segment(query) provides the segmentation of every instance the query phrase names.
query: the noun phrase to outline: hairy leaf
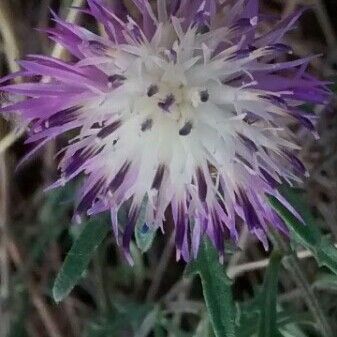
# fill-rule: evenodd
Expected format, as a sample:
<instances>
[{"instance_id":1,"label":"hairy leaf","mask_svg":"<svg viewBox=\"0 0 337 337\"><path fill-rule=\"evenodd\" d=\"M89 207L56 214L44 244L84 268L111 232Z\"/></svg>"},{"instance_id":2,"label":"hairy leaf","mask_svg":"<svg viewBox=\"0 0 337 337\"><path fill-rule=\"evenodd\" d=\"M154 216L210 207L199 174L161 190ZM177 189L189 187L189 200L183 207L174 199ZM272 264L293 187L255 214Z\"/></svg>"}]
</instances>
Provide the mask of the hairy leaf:
<instances>
[{"instance_id":1,"label":"hairy leaf","mask_svg":"<svg viewBox=\"0 0 337 337\"><path fill-rule=\"evenodd\" d=\"M227 277L223 266L219 262L218 255L209 240L205 240L202 245L197 260L192 263L188 266L187 273L197 274L200 276L202 284L204 296L210 318L216 337L234 337L236 329L235 321L236 311L233 300L231 287L233 282Z\"/></svg>"},{"instance_id":2,"label":"hairy leaf","mask_svg":"<svg viewBox=\"0 0 337 337\"><path fill-rule=\"evenodd\" d=\"M71 248L64 262L62 267L57 276L53 288L53 296L55 301L58 302L62 301L70 292L79 280L86 269L95 251L104 239L111 228L108 223L98 216L97 218L89 220L85 225L80 235Z\"/></svg>"}]
</instances>

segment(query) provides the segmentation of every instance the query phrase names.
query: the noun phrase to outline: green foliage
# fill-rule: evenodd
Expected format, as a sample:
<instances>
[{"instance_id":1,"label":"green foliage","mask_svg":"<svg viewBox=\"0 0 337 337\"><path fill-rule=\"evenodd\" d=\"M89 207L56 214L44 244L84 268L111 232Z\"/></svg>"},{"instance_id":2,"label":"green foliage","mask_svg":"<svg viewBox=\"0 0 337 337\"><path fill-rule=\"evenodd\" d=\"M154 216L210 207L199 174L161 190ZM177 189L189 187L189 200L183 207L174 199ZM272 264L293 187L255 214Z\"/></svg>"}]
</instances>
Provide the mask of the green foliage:
<instances>
[{"instance_id":1,"label":"green foliage","mask_svg":"<svg viewBox=\"0 0 337 337\"><path fill-rule=\"evenodd\" d=\"M266 272L262 291L259 326L258 333L258 337L273 337L280 336L277 326L277 303L278 281L279 270L281 264L282 256L279 252L274 252L271 256L269 266Z\"/></svg>"},{"instance_id":2,"label":"green foliage","mask_svg":"<svg viewBox=\"0 0 337 337\"><path fill-rule=\"evenodd\" d=\"M202 244L197 260L190 264L187 270L187 274L197 274L200 276L203 288L204 297L210 318L216 337L234 337L236 329L235 320L235 308L232 296L232 281L227 276L222 265L219 262L218 254L208 240L205 240Z\"/></svg>"},{"instance_id":3,"label":"green foliage","mask_svg":"<svg viewBox=\"0 0 337 337\"><path fill-rule=\"evenodd\" d=\"M334 246L321 232L318 225L310 212L308 207L303 200L300 193L294 189L286 188L281 189L282 194L297 211L301 215L303 222L299 220L296 216L274 197L270 197L269 201L272 206L283 219L287 225L291 232L292 236L295 241L311 251L320 266L325 266L330 269L333 273L337 274L337 250Z\"/></svg>"},{"instance_id":4,"label":"green foliage","mask_svg":"<svg viewBox=\"0 0 337 337\"><path fill-rule=\"evenodd\" d=\"M83 230L76 241L74 243L65 260L63 265L56 278L53 288L53 296L55 301L58 302L62 301L70 292L79 280L86 269L95 251L107 235L110 229L109 222L99 216L88 221L85 225Z\"/></svg>"},{"instance_id":5,"label":"green foliage","mask_svg":"<svg viewBox=\"0 0 337 337\"><path fill-rule=\"evenodd\" d=\"M187 337L309 337L302 329L311 325L312 336L318 337L315 331L315 318L305 312L296 313L292 310L281 308L277 301L277 288L281 256L276 253L272 254L270 264L264 275L263 285L258 288L254 297L239 302L235 305L232 296L232 281L227 278L224 267L220 264L218 254L209 241L203 243L198 259L187 267L187 273L198 274L202 281L205 309L193 314L193 324L185 331L165 309L165 305L160 300L146 305L143 300L130 301L130 297L116 300L116 292L119 287L126 289L142 289L149 278L150 272L141 252L146 252L151 246L156 233L150 230L144 223L144 216L147 200L144 200L135 231L135 243L131 243L131 250L135 263L135 268L119 262L111 268L106 263L99 262L106 256L106 245L101 246L102 254L93 260L94 277L100 269L105 286L99 283L94 283L98 289L90 290L97 306L105 298L110 304L89 320L83 337L104 337L129 335L136 337L162 336ZM102 218L94 218L80 226L72 226L71 231L65 231L69 226L69 212L72 208L71 202L64 202L73 199L73 187L56 190L49 194L39 214L38 219L41 229L40 236L29 252L35 262L40 259L47 245L57 239L61 233L68 233L68 239L75 240L56 279L53 290L54 300L62 301L84 274L92 257L110 229L109 220ZM335 257L336 250L326 237L322 235L316 222L311 215L297 191L289 191L294 194L289 196L282 190L283 194L301 215L303 222L298 219L276 200L271 200L279 214L286 220L295 242L311 250L319 261L333 270L336 262ZM316 290L332 292L337 290L337 277L326 273L316 278L311 287ZM11 333L15 336L24 333L22 324L24 317L24 312L14 321ZM226 255L234 254L237 248L226 242ZM122 227L127 214L122 211L118 216ZM83 284L83 289L87 290L88 285L86 280ZM90 279L92 275L91 270L86 276ZM101 269L96 267L101 263Z\"/></svg>"},{"instance_id":6,"label":"green foliage","mask_svg":"<svg viewBox=\"0 0 337 337\"><path fill-rule=\"evenodd\" d=\"M97 319L90 323L85 334L86 337L106 337L117 336L125 334L134 336L139 330L143 323L145 326L149 316L154 313L158 313L158 309L149 304L145 304L121 301L114 303L115 310L98 316Z\"/></svg>"}]
</instances>

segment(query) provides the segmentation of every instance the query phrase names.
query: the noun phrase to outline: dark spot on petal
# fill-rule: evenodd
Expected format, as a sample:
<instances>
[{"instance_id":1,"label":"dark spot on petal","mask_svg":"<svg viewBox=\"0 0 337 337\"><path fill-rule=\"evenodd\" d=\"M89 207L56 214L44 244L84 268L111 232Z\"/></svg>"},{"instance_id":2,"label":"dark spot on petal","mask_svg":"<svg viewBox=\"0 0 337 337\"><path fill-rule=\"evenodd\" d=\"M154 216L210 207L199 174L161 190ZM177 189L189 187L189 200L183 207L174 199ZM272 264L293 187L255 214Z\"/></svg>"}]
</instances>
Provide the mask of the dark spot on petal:
<instances>
[{"instance_id":1,"label":"dark spot on petal","mask_svg":"<svg viewBox=\"0 0 337 337\"><path fill-rule=\"evenodd\" d=\"M178 206L177 219L176 224L176 228L175 239L177 248L181 250L182 248L185 236L185 232L187 216L185 206L182 202Z\"/></svg>"},{"instance_id":2,"label":"dark spot on petal","mask_svg":"<svg viewBox=\"0 0 337 337\"><path fill-rule=\"evenodd\" d=\"M79 114L78 110L82 108L79 106L75 106L70 108L69 108L59 111L50 117L48 120L44 121L44 126L45 128L56 127L64 125L64 124L69 123L75 120Z\"/></svg>"},{"instance_id":3,"label":"dark spot on petal","mask_svg":"<svg viewBox=\"0 0 337 337\"><path fill-rule=\"evenodd\" d=\"M164 165L160 165L157 169L157 171L152 184L152 189L157 189L158 191L160 187L162 182L165 170L165 166Z\"/></svg>"},{"instance_id":4,"label":"dark spot on petal","mask_svg":"<svg viewBox=\"0 0 337 337\"><path fill-rule=\"evenodd\" d=\"M209 100L209 94L207 90L204 90L200 92L200 96L201 102L205 103L206 102Z\"/></svg>"},{"instance_id":5,"label":"dark spot on petal","mask_svg":"<svg viewBox=\"0 0 337 337\"><path fill-rule=\"evenodd\" d=\"M175 100L175 98L173 94L171 94L167 96L164 101L158 103L158 106L163 110L166 112L169 112L170 107L174 104Z\"/></svg>"},{"instance_id":6,"label":"dark spot on petal","mask_svg":"<svg viewBox=\"0 0 337 337\"><path fill-rule=\"evenodd\" d=\"M292 167L296 174L298 174L302 176L307 174L307 170L305 166L301 160L295 155L292 153L288 151L283 151L286 155L289 160L289 161L292 166Z\"/></svg>"},{"instance_id":7,"label":"dark spot on petal","mask_svg":"<svg viewBox=\"0 0 337 337\"><path fill-rule=\"evenodd\" d=\"M147 95L148 97L152 97L153 96L159 92L159 89L157 85L152 85L148 88Z\"/></svg>"},{"instance_id":8,"label":"dark spot on petal","mask_svg":"<svg viewBox=\"0 0 337 337\"><path fill-rule=\"evenodd\" d=\"M81 168L84 169L83 164L88 160L92 158L96 155L102 151L103 147L99 148L101 149L82 148L78 150L72 155L70 159L66 164L63 170L63 173L65 177L69 177Z\"/></svg>"},{"instance_id":9,"label":"dark spot on petal","mask_svg":"<svg viewBox=\"0 0 337 337\"><path fill-rule=\"evenodd\" d=\"M258 147L256 145L252 140L240 133L237 133L239 137L242 141L243 143L250 151L254 152L258 151Z\"/></svg>"},{"instance_id":10,"label":"dark spot on petal","mask_svg":"<svg viewBox=\"0 0 337 337\"><path fill-rule=\"evenodd\" d=\"M193 127L193 125L191 121L188 121L179 131L179 135L181 136L185 136L189 135Z\"/></svg>"},{"instance_id":11,"label":"dark spot on petal","mask_svg":"<svg viewBox=\"0 0 337 337\"><path fill-rule=\"evenodd\" d=\"M119 120L116 121L110 124L105 127L104 127L98 132L97 137L102 139L108 136L118 129L121 125L123 123Z\"/></svg>"},{"instance_id":12,"label":"dark spot on petal","mask_svg":"<svg viewBox=\"0 0 337 337\"><path fill-rule=\"evenodd\" d=\"M128 171L131 165L130 162L125 162L118 172L115 176L111 183L109 187L110 191L113 193L121 186L124 181Z\"/></svg>"},{"instance_id":13,"label":"dark spot on petal","mask_svg":"<svg viewBox=\"0 0 337 337\"><path fill-rule=\"evenodd\" d=\"M196 174L197 172L197 177L198 187L199 197L201 201L205 201L206 200L207 192L207 185L205 177L203 172L201 168L198 168Z\"/></svg>"},{"instance_id":14,"label":"dark spot on petal","mask_svg":"<svg viewBox=\"0 0 337 337\"><path fill-rule=\"evenodd\" d=\"M259 219L255 210L251 202L248 197L244 191L240 190L240 201L244 214L249 230L254 230L252 229L257 228L261 227Z\"/></svg>"},{"instance_id":15,"label":"dark spot on petal","mask_svg":"<svg viewBox=\"0 0 337 337\"><path fill-rule=\"evenodd\" d=\"M241 154L236 153L235 156L236 159L241 163L252 170L254 170L253 166L251 164L247 159L240 155Z\"/></svg>"},{"instance_id":16,"label":"dark spot on petal","mask_svg":"<svg viewBox=\"0 0 337 337\"><path fill-rule=\"evenodd\" d=\"M279 182L272 177L264 168L261 167L259 168L261 173L262 174L266 181L272 188L276 188L279 184Z\"/></svg>"},{"instance_id":17,"label":"dark spot on petal","mask_svg":"<svg viewBox=\"0 0 337 337\"><path fill-rule=\"evenodd\" d=\"M109 83L121 82L122 81L126 80L126 77L122 75L119 74L116 74L108 76L108 79Z\"/></svg>"},{"instance_id":18,"label":"dark spot on petal","mask_svg":"<svg viewBox=\"0 0 337 337\"><path fill-rule=\"evenodd\" d=\"M147 119L142 123L141 127L141 131L145 132L146 131L151 129L153 124L153 120L149 118Z\"/></svg>"},{"instance_id":19,"label":"dark spot on petal","mask_svg":"<svg viewBox=\"0 0 337 337\"><path fill-rule=\"evenodd\" d=\"M92 205L97 196L104 184L104 180L100 179L96 184L92 186L92 188L87 191L85 195L84 195L76 208L76 214L85 214L90 207L92 207Z\"/></svg>"}]
</instances>

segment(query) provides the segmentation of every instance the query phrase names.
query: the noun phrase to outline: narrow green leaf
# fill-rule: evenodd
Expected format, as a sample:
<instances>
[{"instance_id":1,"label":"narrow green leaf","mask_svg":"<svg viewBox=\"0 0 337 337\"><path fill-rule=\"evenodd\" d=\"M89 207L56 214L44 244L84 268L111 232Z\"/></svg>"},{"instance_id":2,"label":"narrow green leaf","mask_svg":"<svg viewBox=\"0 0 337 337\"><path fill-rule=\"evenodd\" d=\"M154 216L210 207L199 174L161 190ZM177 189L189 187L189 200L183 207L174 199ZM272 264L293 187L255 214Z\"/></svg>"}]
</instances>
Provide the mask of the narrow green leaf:
<instances>
[{"instance_id":1,"label":"narrow green leaf","mask_svg":"<svg viewBox=\"0 0 337 337\"><path fill-rule=\"evenodd\" d=\"M148 226L145 221L146 215L146 210L148 202L148 196L146 196L143 201L141 207L139 216L136 223L135 230L135 234L136 244L143 254L144 253L150 248L153 242L156 232L157 231L149 227Z\"/></svg>"},{"instance_id":2,"label":"narrow green leaf","mask_svg":"<svg viewBox=\"0 0 337 337\"><path fill-rule=\"evenodd\" d=\"M55 301L58 302L62 301L70 292L79 280L86 269L94 252L104 239L111 228L106 221L98 217L90 220L86 223L82 232L71 248L64 262L62 267L57 276L53 288L53 296Z\"/></svg>"},{"instance_id":3,"label":"narrow green leaf","mask_svg":"<svg viewBox=\"0 0 337 337\"><path fill-rule=\"evenodd\" d=\"M223 267L219 261L218 254L213 247L209 240L205 240L201 246L198 258L188 266L187 273L199 274L202 284L204 297L210 318L216 337L235 337L236 328L235 323L236 309L233 301L231 288L232 282L227 276Z\"/></svg>"},{"instance_id":4,"label":"narrow green leaf","mask_svg":"<svg viewBox=\"0 0 337 337\"><path fill-rule=\"evenodd\" d=\"M281 254L277 252L273 252L271 256L269 266L266 272L261 297L261 313L259 323L259 329L258 337L273 337L280 336L277 326L277 306L278 276L282 258Z\"/></svg>"},{"instance_id":5,"label":"narrow green leaf","mask_svg":"<svg viewBox=\"0 0 337 337\"><path fill-rule=\"evenodd\" d=\"M280 202L276 198L271 196L269 199L270 204L283 219L291 232L294 240L306 248L310 250L320 266L325 266L337 275L337 249L327 238L322 235L318 225L310 212L308 207L301 196L296 190L288 188L282 188L281 192L288 201L297 211L301 216L304 222L302 222L296 217Z\"/></svg>"}]
</instances>

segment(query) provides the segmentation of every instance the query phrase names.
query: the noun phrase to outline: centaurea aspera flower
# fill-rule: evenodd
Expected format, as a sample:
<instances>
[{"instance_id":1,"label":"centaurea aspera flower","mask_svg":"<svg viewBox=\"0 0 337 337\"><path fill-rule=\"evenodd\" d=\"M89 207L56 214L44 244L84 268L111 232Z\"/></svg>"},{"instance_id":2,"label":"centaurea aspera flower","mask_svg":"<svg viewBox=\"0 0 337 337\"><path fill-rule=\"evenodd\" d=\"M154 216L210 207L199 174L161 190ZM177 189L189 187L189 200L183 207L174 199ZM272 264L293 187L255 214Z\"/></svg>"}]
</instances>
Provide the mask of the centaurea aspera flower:
<instances>
[{"instance_id":1,"label":"centaurea aspera flower","mask_svg":"<svg viewBox=\"0 0 337 337\"><path fill-rule=\"evenodd\" d=\"M146 227L165 229L165 217L171 212L175 228L177 258L188 260L196 256L201 238L206 234L223 257L225 239L238 240L238 218L242 219L267 249L268 244L266 233L271 225L282 231L287 231L282 221L267 203L267 195L273 195L294 212L276 189L281 182L299 182L308 173L296 155L299 148L288 124L297 122L315 133L314 117L300 108L305 103L324 104L329 94L324 82L320 82L305 71L312 57L292 60L286 59L292 50L281 41L301 14L301 10L280 21L275 28L266 33L259 33L259 24L269 18L259 16L259 4L257 0L158 0L152 8L148 0L132 0L140 13L140 18L131 17L121 4L111 9L100 0L87 0L88 8L85 13L91 15L105 27L106 36L101 37L79 26L65 22L54 14L55 27L47 31L51 39L63 45L73 55L73 61L67 62L41 55L31 55L19 63L23 69L19 74L29 78L38 76L47 77L50 81L4 84L0 90L25 97L20 102L2 108L2 112L18 111L24 120L30 122L29 141L37 149L50 140L71 130L76 131L76 135L63 150L63 156L59 166L61 177L53 186L60 186L82 173L85 177L75 212L75 219L107 211L111 213L112 227L118 243L121 237L126 256L130 259L129 246L142 201L147 198ZM128 206L128 222L122 229L117 220L117 212L123 204Z\"/></svg>"}]
</instances>

